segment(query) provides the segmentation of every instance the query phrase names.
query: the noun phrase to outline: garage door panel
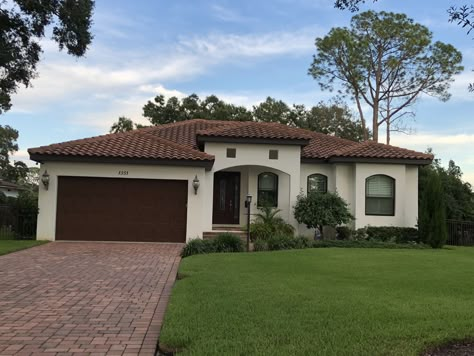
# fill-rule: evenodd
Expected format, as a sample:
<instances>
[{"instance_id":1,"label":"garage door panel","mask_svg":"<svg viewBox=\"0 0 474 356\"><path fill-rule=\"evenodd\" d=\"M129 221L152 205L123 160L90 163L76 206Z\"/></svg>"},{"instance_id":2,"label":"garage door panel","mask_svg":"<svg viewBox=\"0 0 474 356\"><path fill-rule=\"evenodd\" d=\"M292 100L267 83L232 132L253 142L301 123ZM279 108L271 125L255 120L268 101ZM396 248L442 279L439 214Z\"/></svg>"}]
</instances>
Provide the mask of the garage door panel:
<instances>
[{"instance_id":1,"label":"garage door panel","mask_svg":"<svg viewBox=\"0 0 474 356\"><path fill-rule=\"evenodd\" d=\"M187 193L187 181L104 178L66 177L59 177L58 190L56 240L124 241L184 242L186 237Z\"/></svg>"}]
</instances>

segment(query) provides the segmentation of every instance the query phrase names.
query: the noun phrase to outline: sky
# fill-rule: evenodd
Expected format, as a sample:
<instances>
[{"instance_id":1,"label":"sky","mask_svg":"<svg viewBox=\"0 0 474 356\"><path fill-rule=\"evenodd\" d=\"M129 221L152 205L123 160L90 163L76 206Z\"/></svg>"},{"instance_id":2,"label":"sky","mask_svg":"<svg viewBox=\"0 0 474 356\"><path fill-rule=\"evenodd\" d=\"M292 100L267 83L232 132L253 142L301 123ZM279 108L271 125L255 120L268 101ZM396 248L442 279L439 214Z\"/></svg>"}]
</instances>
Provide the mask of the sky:
<instances>
[{"instance_id":1,"label":"sky","mask_svg":"<svg viewBox=\"0 0 474 356\"><path fill-rule=\"evenodd\" d=\"M13 97L13 109L0 117L0 125L8 124L20 131L20 149L13 159L28 160L27 148L107 133L119 116L126 116L146 125L147 120L142 117L142 106L158 94L182 97L195 93L202 97L213 94L226 101L251 108L271 96L291 104L296 103L311 106L331 98L333 93L321 91L316 81L307 74L315 49L314 40L327 34L331 28L348 26L353 13L334 9L334 0L238 0L176 0L172 1L124 0L97 0L92 29L94 40L84 58L74 58L58 50L57 44L47 38L41 41L44 51L38 69L39 76L32 81L32 87L22 88ZM430 97L421 97L415 106L416 119L410 123L415 132L409 135L394 134L391 144L422 151L430 147L445 166L451 158L460 166L464 173L464 179L474 185L474 124L473 115L474 93L469 93L467 87L474 79L474 37L458 26L448 22L447 8L451 5L459 5L459 1L433 0L429 2L418 1L381 0L375 4L369 1L361 10L402 12L432 30L434 39L452 44L463 53L464 72L457 76L449 89L453 97L446 103Z\"/></svg>"}]
</instances>

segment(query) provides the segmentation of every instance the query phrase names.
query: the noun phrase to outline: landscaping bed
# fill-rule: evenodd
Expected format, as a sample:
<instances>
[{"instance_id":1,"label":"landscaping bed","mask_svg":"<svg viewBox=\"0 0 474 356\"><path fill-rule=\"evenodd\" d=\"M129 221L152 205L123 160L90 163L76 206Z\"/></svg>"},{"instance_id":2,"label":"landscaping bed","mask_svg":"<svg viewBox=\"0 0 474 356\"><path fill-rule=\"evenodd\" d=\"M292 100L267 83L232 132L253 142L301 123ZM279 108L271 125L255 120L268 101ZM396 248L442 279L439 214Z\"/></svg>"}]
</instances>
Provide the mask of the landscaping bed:
<instances>
[{"instance_id":1,"label":"landscaping bed","mask_svg":"<svg viewBox=\"0 0 474 356\"><path fill-rule=\"evenodd\" d=\"M0 255L4 255L13 252L25 249L43 244L47 242L48 241L26 240L0 240Z\"/></svg>"},{"instance_id":2,"label":"landscaping bed","mask_svg":"<svg viewBox=\"0 0 474 356\"><path fill-rule=\"evenodd\" d=\"M474 252L473 248L431 249L366 249L321 248L313 249L251 253L225 253L194 256L183 259L180 269L181 280L176 281L160 337L160 346L169 350L179 350L178 354L264 354L377 355L420 355L435 346L453 340L470 339L474 331Z\"/></svg>"}]
</instances>

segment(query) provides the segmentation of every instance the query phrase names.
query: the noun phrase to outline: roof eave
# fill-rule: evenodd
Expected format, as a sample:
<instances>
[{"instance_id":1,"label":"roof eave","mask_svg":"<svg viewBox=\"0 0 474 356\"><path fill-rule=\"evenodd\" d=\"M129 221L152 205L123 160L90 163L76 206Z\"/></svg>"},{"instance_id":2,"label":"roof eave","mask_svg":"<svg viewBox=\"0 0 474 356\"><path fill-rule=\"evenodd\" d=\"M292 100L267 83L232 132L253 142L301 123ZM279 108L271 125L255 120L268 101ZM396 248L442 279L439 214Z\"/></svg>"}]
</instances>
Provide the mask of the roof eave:
<instances>
[{"instance_id":1,"label":"roof eave","mask_svg":"<svg viewBox=\"0 0 474 356\"><path fill-rule=\"evenodd\" d=\"M416 165L420 166L432 164L432 159L426 159L394 158L384 158L362 157L330 157L328 160L329 163L370 163L393 164L397 164Z\"/></svg>"},{"instance_id":2,"label":"roof eave","mask_svg":"<svg viewBox=\"0 0 474 356\"><path fill-rule=\"evenodd\" d=\"M148 165L184 166L202 167L207 170L211 169L214 163L214 159L199 160L187 159L170 159L138 158L117 157L95 156L83 156L61 155L50 155L30 153L30 159L39 163L48 162L64 162L87 163L125 164Z\"/></svg>"}]
</instances>

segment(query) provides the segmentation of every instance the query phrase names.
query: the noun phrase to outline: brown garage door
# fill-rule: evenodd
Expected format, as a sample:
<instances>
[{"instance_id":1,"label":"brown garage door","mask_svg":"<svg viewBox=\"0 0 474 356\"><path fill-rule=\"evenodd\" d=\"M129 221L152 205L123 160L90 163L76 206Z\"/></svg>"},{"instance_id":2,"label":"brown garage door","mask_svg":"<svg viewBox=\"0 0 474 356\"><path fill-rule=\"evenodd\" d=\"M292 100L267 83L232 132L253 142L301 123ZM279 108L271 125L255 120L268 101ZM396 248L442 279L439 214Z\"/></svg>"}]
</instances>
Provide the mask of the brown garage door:
<instances>
[{"instance_id":1,"label":"brown garage door","mask_svg":"<svg viewBox=\"0 0 474 356\"><path fill-rule=\"evenodd\" d=\"M176 242L184 242L186 237L187 199L187 181L167 180L71 177L59 177L58 188L56 235L57 240L117 241Z\"/></svg>"}]
</instances>

